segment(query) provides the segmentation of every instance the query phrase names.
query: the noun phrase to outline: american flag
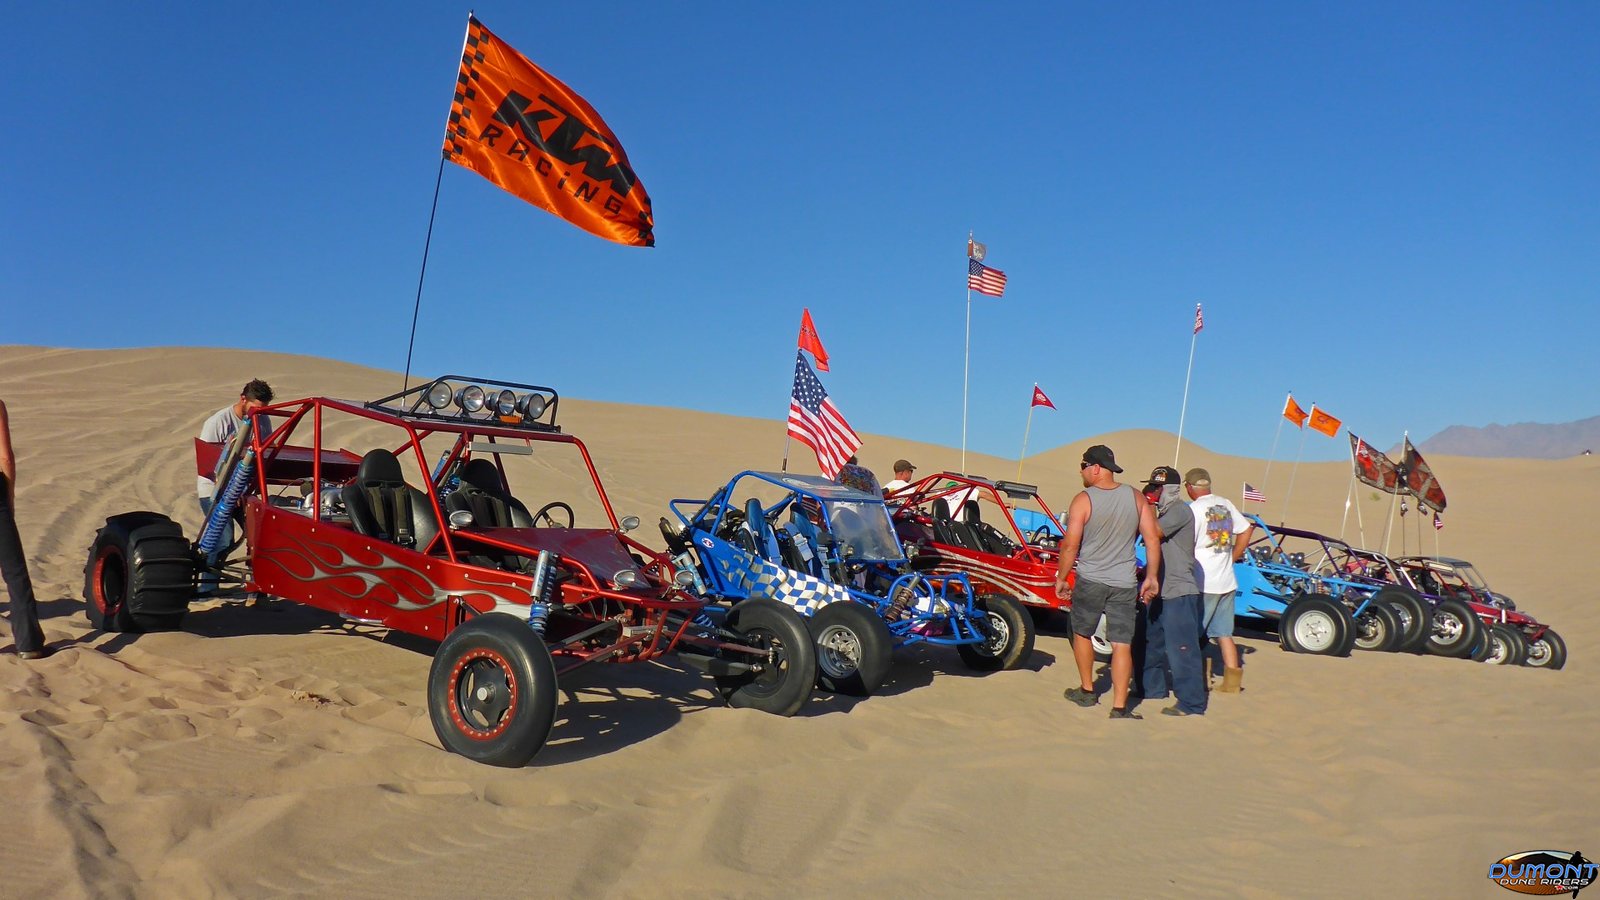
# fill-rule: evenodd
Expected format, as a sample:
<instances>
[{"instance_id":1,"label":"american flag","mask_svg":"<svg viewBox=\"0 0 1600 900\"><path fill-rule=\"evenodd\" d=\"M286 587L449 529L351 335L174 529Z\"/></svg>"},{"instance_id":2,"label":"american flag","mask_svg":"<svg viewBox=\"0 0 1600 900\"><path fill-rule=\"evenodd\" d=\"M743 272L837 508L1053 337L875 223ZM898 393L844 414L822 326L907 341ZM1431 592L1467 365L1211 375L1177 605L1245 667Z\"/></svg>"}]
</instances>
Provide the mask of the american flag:
<instances>
[{"instance_id":1,"label":"american flag","mask_svg":"<svg viewBox=\"0 0 1600 900\"><path fill-rule=\"evenodd\" d=\"M1203 317L1201 304L1197 302L1193 333L1198 334L1203 328Z\"/></svg>"},{"instance_id":2,"label":"american flag","mask_svg":"<svg viewBox=\"0 0 1600 900\"><path fill-rule=\"evenodd\" d=\"M1436 512L1433 518L1433 525L1436 530L1442 530L1444 524L1442 521L1442 517Z\"/></svg>"},{"instance_id":3,"label":"american flag","mask_svg":"<svg viewBox=\"0 0 1600 900\"><path fill-rule=\"evenodd\" d=\"M1259 490L1247 482L1243 483L1243 499L1248 502L1266 503L1266 497L1263 491Z\"/></svg>"},{"instance_id":4,"label":"american flag","mask_svg":"<svg viewBox=\"0 0 1600 900\"><path fill-rule=\"evenodd\" d=\"M987 295L998 297L1002 296L1006 283L1006 276L1002 271L987 266L975 259L969 259L969 271L968 288Z\"/></svg>"},{"instance_id":5,"label":"american flag","mask_svg":"<svg viewBox=\"0 0 1600 900\"><path fill-rule=\"evenodd\" d=\"M827 392L801 353L797 353L797 360L786 433L815 450L820 472L833 479L849 458L861 445L861 441L829 398Z\"/></svg>"}]
</instances>

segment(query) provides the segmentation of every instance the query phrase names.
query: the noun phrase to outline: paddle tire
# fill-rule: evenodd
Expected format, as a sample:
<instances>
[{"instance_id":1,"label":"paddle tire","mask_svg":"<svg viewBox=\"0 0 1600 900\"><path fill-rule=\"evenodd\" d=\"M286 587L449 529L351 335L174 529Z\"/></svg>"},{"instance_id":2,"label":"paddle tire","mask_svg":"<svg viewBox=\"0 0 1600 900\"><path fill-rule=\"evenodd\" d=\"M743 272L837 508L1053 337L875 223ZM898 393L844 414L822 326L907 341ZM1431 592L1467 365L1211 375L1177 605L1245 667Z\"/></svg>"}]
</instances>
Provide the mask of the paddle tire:
<instances>
[{"instance_id":1,"label":"paddle tire","mask_svg":"<svg viewBox=\"0 0 1600 900\"><path fill-rule=\"evenodd\" d=\"M1440 602L1432 612L1432 626L1427 646L1428 652L1435 655L1458 658L1470 658L1475 650L1485 647L1482 623L1471 609L1459 600L1448 599Z\"/></svg>"},{"instance_id":2,"label":"paddle tire","mask_svg":"<svg viewBox=\"0 0 1600 900\"><path fill-rule=\"evenodd\" d=\"M1401 625L1401 633L1394 649L1397 653L1422 653L1431 631L1431 606L1416 592L1404 587L1392 586L1380 589L1372 598L1373 603L1386 605L1393 609Z\"/></svg>"},{"instance_id":3,"label":"paddle tire","mask_svg":"<svg viewBox=\"0 0 1600 900\"><path fill-rule=\"evenodd\" d=\"M1564 667L1567 656L1567 650L1563 640L1553 629L1546 629L1542 636L1528 643L1529 650L1524 664L1530 667L1558 670Z\"/></svg>"},{"instance_id":4,"label":"paddle tire","mask_svg":"<svg viewBox=\"0 0 1600 900\"><path fill-rule=\"evenodd\" d=\"M1523 633L1519 630L1501 623L1492 623L1487 626L1490 646L1489 653L1484 662L1493 665L1520 666L1524 664L1528 658L1529 644Z\"/></svg>"},{"instance_id":5,"label":"paddle tire","mask_svg":"<svg viewBox=\"0 0 1600 900\"><path fill-rule=\"evenodd\" d=\"M553 725L558 701L557 677L551 655L540 636L523 620L505 613L490 613L473 618L454 629L440 645L431 665L428 683L429 715L436 734L444 748L480 763L512 768L523 766L544 747Z\"/></svg>"},{"instance_id":6,"label":"paddle tire","mask_svg":"<svg viewBox=\"0 0 1600 900\"><path fill-rule=\"evenodd\" d=\"M180 526L164 515L152 512L133 512L110 517L97 533L89 551L85 572L84 596L88 620L95 629L108 632L166 631L179 629L194 593L198 562Z\"/></svg>"},{"instance_id":7,"label":"paddle tire","mask_svg":"<svg viewBox=\"0 0 1600 900\"><path fill-rule=\"evenodd\" d=\"M979 671L1013 670L1022 666L1030 659L1035 639L1034 623L1023 605L1013 597L999 594L978 596L974 604L986 617L980 626L985 631L986 639L983 643L957 645L957 650L967 667Z\"/></svg>"},{"instance_id":8,"label":"paddle tire","mask_svg":"<svg viewBox=\"0 0 1600 900\"><path fill-rule=\"evenodd\" d=\"M1299 596L1288 604L1279 623L1282 645L1289 651L1316 655L1348 656L1354 643L1356 627L1348 609L1342 604L1325 594L1312 593Z\"/></svg>"},{"instance_id":9,"label":"paddle tire","mask_svg":"<svg viewBox=\"0 0 1600 900\"><path fill-rule=\"evenodd\" d=\"M1360 614L1354 617L1355 633L1354 648L1372 652L1392 652L1398 648L1402 635L1402 625L1394 607L1371 600Z\"/></svg>"},{"instance_id":10,"label":"paddle tire","mask_svg":"<svg viewBox=\"0 0 1600 900\"><path fill-rule=\"evenodd\" d=\"M887 625L871 608L853 601L840 600L823 607L817 614L804 620L815 645L817 665L816 686L827 691L855 696L869 696L882 685L891 667L893 639Z\"/></svg>"},{"instance_id":11,"label":"paddle tire","mask_svg":"<svg viewBox=\"0 0 1600 900\"><path fill-rule=\"evenodd\" d=\"M760 664L756 672L714 677L719 693L731 707L755 709L781 716L792 716L804 706L817 679L817 663L815 647L803 619L791 608L769 598L755 598L736 604L727 617L727 627L743 636L750 645L762 650L765 655L753 659ZM750 660L751 656L741 653L731 659Z\"/></svg>"}]
</instances>

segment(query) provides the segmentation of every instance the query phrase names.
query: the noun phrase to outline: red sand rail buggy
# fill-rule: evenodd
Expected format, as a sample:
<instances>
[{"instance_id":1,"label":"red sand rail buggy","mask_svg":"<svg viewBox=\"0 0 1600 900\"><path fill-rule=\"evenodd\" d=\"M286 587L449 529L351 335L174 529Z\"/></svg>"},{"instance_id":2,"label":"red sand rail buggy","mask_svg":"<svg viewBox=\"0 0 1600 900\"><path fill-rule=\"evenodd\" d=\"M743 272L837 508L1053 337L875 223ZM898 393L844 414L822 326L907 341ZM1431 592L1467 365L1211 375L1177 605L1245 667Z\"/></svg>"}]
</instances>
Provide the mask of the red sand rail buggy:
<instances>
[{"instance_id":1,"label":"red sand rail buggy","mask_svg":"<svg viewBox=\"0 0 1600 900\"><path fill-rule=\"evenodd\" d=\"M816 675L815 654L804 623L793 611L773 601L756 601L724 614L685 592L669 558L628 536L638 519L618 521L585 446L554 423L559 395L541 386L447 376L367 404L320 397L275 404L252 417L226 448L197 442L197 470L216 475L218 497L198 541L190 543L177 523L157 512L112 515L96 535L86 567L85 597L91 624L107 632L177 629L192 598L261 592L440 642L429 673L429 715L443 747L487 764L520 767L544 746L555 720L558 676L589 663L649 661L667 654L711 676L728 704L791 716L808 700ZM512 488L548 501L531 513ZM343 441L375 448L361 455L341 448ZM290 438L308 431L310 446L292 444Z\"/></svg>"}]
</instances>

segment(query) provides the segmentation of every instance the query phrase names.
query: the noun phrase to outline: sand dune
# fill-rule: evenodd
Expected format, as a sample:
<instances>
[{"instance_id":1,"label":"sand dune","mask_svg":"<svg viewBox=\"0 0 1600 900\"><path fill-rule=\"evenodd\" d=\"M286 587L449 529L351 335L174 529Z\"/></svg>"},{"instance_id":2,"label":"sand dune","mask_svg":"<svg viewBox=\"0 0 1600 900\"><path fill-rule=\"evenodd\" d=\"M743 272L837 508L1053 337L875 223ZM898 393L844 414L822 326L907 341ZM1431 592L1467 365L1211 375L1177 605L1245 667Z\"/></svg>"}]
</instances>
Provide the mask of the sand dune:
<instances>
[{"instance_id":1,"label":"sand dune","mask_svg":"<svg viewBox=\"0 0 1600 900\"><path fill-rule=\"evenodd\" d=\"M430 647L296 605L197 604L181 633L112 636L90 630L81 607L86 546L106 515L139 507L171 512L194 533L192 434L250 376L268 378L283 398L320 394L366 399L399 389L399 375L301 356L185 348L91 351L0 346L0 394L11 408L20 469L19 520L55 656L33 664L0 655L0 795L16 836L0 852L8 896L723 896L1402 895L1500 896L1486 878L1489 863L1521 849L1583 849L1600 827L1600 764L1594 760L1597 637L1589 554L1600 532L1585 513L1600 497L1600 460L1431 459L1451 499L1438 549L1475 560L1497 588L1563 632L1572 654L1564 672L1505 669L1429 657L1362 654L1340 660L1285 654L1270 640L1247 639L1246 693L1215 697L1206 718L1115 723L1060 699L1074 677L1064 634L1041 635L1031 669L974 678L951 652L900 652L885 692L866 701L820 695L794 720L721 707L703 678L663 665L588 667L568 676L551 745L523 771L482 767L438 749L423 700ZM563 426L587 441L619 512L654 521L669 497L699 495L740 467L775 468L784 441L780 422L563 398ZM1089 442L1110 444L1132 476L1171 460L1171 434L1132 430L1084 439L1028 458L1023 475L1061 509L1077 485L1077 456ZM1349 482L1346 464L1300 465L1288 514L1291 524L1339 532ZM863 460L883 472L900 455L930 471L959 464L959 450L867 434ZM1181 466L1208 465L1221 491L1237 498L1243 479L1262 487L1264 461L1219 455L1185 442ZM1364 493L1344 532L1379 543L1387 504ZM1281 518L1289 466L1279 460L1267 482L1269 519ZM975 455L971 470L1012 478L1017 461ZM1416 550L1415 515L1403 538Z\"/></svg>"}]
</instances>

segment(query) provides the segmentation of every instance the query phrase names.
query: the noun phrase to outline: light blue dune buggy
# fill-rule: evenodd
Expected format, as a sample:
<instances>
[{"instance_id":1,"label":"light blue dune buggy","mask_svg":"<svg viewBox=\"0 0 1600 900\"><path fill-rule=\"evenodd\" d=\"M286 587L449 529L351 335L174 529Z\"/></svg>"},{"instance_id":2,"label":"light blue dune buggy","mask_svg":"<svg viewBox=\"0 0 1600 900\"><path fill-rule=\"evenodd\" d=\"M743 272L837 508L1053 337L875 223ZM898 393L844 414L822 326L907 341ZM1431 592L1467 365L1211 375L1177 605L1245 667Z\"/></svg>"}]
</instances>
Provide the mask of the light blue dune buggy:
<instances>
[{"instance_id":1,"label":"light blue dune buggy","mask_svg":"<svg viewBox=\"0 0 1600 900\"><path fill-rule=\"evenodd\" d=\"M661 529L678 567L695 575L697 589L706 599L726 605L728 620L737 619L741 604L764 597L792 607L804 617L818 646L819 688L864 697L878 688L888 675L893 647L919 643L955 647L966 665L981 672L1016 668L1028 661L1034 642L1033 622L1021 604L1009 596L975 596L966 574L935 575L927 572L937 560L909 560L896 535L884 499L815 476L745 470L706 500L675 499L669 505L678 523L661 518Z\"/></svg>"}]
</instances>

